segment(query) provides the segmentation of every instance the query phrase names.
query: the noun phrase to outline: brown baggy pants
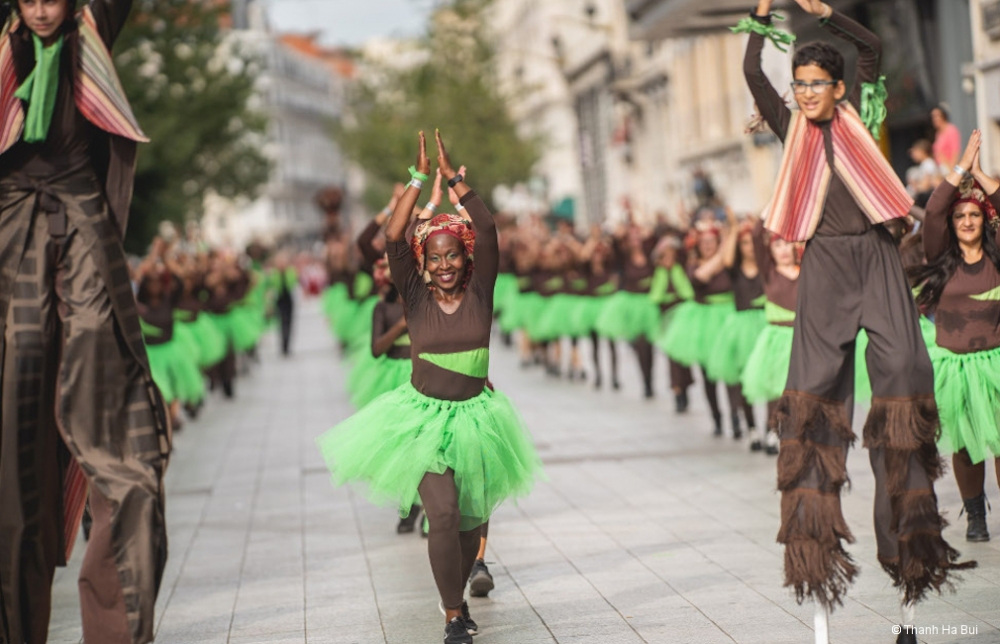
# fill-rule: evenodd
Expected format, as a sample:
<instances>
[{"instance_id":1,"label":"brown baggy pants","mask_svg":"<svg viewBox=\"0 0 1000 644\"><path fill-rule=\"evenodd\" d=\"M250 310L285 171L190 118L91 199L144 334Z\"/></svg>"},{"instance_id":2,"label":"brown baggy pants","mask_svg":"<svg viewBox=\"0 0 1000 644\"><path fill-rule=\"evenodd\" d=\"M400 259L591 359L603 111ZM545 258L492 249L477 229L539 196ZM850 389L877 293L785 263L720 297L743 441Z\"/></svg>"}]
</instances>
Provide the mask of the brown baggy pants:
<instances>
[{"instance_id":1,"label":"brown baggy pants","mask_svg":"<svg viewBox=\"0 0 1000 644\"><path fill-rule=\"evenodd\" d=\"M170 441L159 394L151 382L121 242L96 178L87 170L69 176L41 181L18 175L0 180L0 319L3 323L0 386L0 603L0 641L4 644L40 644L46 642L51 602L51 585L55 566L65 564L79 520L85 482L89 485L94 524L79 580L84 639L89 644L143 644L153 639L153 608L167 554L162 481ZM83 472L75 481L66 473Z\"/></svg>"},{"instance_id":2,"label":"brown baggy pants","mask_svg":"<svg viewBox=\"0 0 1000 644\"><path fill-rule=\"evenodd\" d=\"M929 589L939 590L953 581L952 569L975 564L956 564L959 555L940 535L945 523L939 513L932 482L941 476L942 463L935 445L938 423L932 367L919 328L918 316L895 245L882 226L858 236L814 237L809 243L802 264L790 368L786 389L770 421L781 438L778 472L782 519L778 541L785 545L785 585L793 587L800 602L809 597L830 608L839 604L858 571L842 542L854 542L841 510L840 490L847 481L846 454L855 439L846 403L853 397L855 339L860 328L866 329L869 339L866 359L873 390L872 406L864 427L864 438L876 483L874 515L879 560L907 601L919 601Z\"/></svg>"}]
</instances>

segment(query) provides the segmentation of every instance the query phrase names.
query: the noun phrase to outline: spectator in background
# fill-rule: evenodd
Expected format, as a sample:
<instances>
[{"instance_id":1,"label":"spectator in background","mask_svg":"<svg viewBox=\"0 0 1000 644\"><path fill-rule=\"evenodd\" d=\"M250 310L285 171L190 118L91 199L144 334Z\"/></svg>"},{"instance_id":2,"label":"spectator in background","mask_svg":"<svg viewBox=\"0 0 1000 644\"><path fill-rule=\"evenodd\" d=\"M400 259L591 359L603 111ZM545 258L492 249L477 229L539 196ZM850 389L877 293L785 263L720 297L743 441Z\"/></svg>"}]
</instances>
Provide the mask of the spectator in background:
<instances>
[{"instance_id":1,"label":"spectator in background","mask_svg":"<svg viewBox=\"0 0 1000 644\"><path fill-rule=\"evenodd\" d=\"M907 188L919 207L924 207L930 195L941 180L942 175L937 163L932 156L933 152L933 147L930 141L926 139L918 139L909 150L910 157L915 165L907 172Z\"/></svg>"},{"instance_id":2,"label":"spectator in background","mask_svg":"<svg viewBox=\"0 0 1000 644\"><path fill-rule=\"evenodd\" d=\"M961 135L958 129L950 120L949 114L942 105L931 109L931 118L935 131L935 139L932 147L934 159L938 165L942 175L948 175L958 161L961 150Z\"/></svg>"}]
</instances>

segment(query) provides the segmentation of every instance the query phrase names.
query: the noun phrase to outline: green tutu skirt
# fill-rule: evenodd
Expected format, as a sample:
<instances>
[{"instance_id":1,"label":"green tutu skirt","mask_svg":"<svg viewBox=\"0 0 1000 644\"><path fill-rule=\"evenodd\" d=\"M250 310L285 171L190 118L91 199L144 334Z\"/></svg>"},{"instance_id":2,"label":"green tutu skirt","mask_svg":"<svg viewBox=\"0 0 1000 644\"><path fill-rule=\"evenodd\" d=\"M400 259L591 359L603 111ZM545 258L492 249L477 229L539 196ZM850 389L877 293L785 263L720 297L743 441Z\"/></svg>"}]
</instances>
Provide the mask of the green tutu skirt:
<instances>
[{"instance_id":1,"label":"green tutu skirt","mask_svg":"<svg viewBox=\"0 0 1000 644\"><path fill-rule=\"evenodd\" d=\"M580 321L576 314L582 300L589 299L578 295L566 294L558 294L545 299L545 305L540 316L533 321L529 322L526 329L532 340L545 341L555 340L563 337L576 338L589 334L589 329L579 327Z\"/></svg>"},{"instance_id":2,"label":"green tutu skirt","mask_svg":"<svg viewBox=\"0 0 1000 644\"><path fill-rule=\"evenodd\" d=\"M631 342L642 336L652 341L660 328L660 313L658 307L647 294L618 291L606 299L596 320L594 328L599 335L606 338Z\"/></svg>"},{"instance_id":3,"label":"green tutu skirt","mask_svg":"<svg viewBox=\"0 0 1000 644\"><path fill-rule=\"evenodd\" d=\"M372 328L372 314L378 301L378 297L369 297L362 300L354 300L348 299L342 306L332 324L335 336L342 342L352 346L360 343L368 343Z\"/></svg>"},{"instance_id":4,"label":"green tutu skirt","mask_svg":"<svg viewBox=\"0 0 1000 644\"><path fill-rule=\"evenodd\" d=\"M332 324L338 313L346 302L349 300L349 292L346 284L339 283L328 287L322 292L320 299L322 312L329 322Z\"/></svg>"},{"instance_id":5,"label":"green tutu skirt","mask_svg":"<svg viewBox=\"0 0 1000 644\"><path fill-rule=\"evenodd\" d=\"M761 332L747 361L741 377L742 393L749 403L764 403L779 399L785 390L788 375L792 347L793 327L768 324Z\"/></svg>"},{"instance_id":6,"label":"green tutu skirt","mask_svg":"<svg viewBox=\"0 0 1000 644\"><path fill-rule=\"evenodd\" d=\"M671 320L655 343L672 359L685 366L697 364L706 368L728 318L736 313L733 301L719 303L705 304L689 301L676 306Z\"/></svg>"},{"instance_id":7,"label":"green tutu skirt","mask_svg":"<svg viewBox=\"0 0 1000 644\"><path fill-rule=\"evenodd\" d=\"M586 337L595 332L597 327L597 322L610 296L582 296L577 298L574 308L570 313L572 320L570 323L571 328L575 329L578 334L576 337Z\"/></svg>"},{"instance_id":8,"label":"green tutu skirt","mask_svg":"<svg viewBox=\"0 0 1000 644\"><path fill-rule=\"evenodd\" d=\"M200 368L206 369L217 364L225 358L227 351L227 341L226 337L209 315L202 313L192 322L175 322L174 331L178 337L187 337L189 342L193 343L197 363Z\"/></svg>"},{"instance_id":9,"label":"green tutu skirt","mask_svg":"<svg viewBox=\"0 0 1000 644\"><path fill-rule=\"evenodd\" d=\"M721 381L728 385L735 385L741 382L742 373L761 333L768 325L763 309L750 309L736 312L728 317L717 338L705 368L708 377L714 381Z\"/></svg>"},{"instance_id":10,"label":"green tutu skirt","mask_svg":"<svg viewBox=\"0 0 1000 644\"><path fill-rule=\"evenodd\" d=\"M501 329L506 332L511 332L517 330L526 330L532 321L537 319L543 314L545 305L545 298L536 292L523 292L510 299L501 318Z\"/></svg>"},{"instance_id":11,"label":"green tutu skirt","mask_svg":"<svg viewBox=\"0 0 1000 644\"><path fill-rule=\"evenodd\" d=\"M186 404L196 404L202 401L205 395L205 383L201 372L193 356L183 341L179 341L176 336L167 343L147 345L146 349L152 377L154 382L160 390L165 402L169 404L176 400Z\"/></svg>"},{"instance_id":12,"label":"green tutu skirt","mask_svg":"<svg viewBox=\"0 0 1000 644\"><path fill-rule=\"evenodd\" d=\"M359 354L357 362L352 369L348 379L347 386L352 405L357 409L361 409L379 396L388 392L410 381L412 374L412 361L408 359L399 359L382 356L375 358L369 349L366 354Z\"/></svg>"},{"instance_id":13,"label":"green tutu skirt","mask_svg":"<svg viewBox=\"0 0 1000 644\"><path fill-rule=\"evenodd\" d=\"M454 473L461 519L460 530L471 530L485 522L503 501L527 495L542 470L530 436L520 417L505 395L487 389L472 399L458 402L435 399L417 392L409 382L375 399L375 400L318 438L317 442L337 486L351 480L367 484L369 498L374 502L395 504L403 517L418 500L418 487L426 472L442 474L451 469Z\"/></svg>"},{"instance_id":14,"label":"green tutu skirt","mask_svg":"<svg viewBox=\"0 0 1000 644\"><path fill-rule=\"evenodd\" d=\"M766 402L779 399L784 391L788 375L792 347L793 327L768 324L761 333L747 362L740 380L744 397L751 403ZM856 343L854 399L856 403L868 403L872 395L865 359L865 350L867 346L867 335L863 329L858 335Z\"/></svg>"},{"instance_id":15,"label":"green tutu skirt","mask_svg":"<svg viewBox=\"0 0 1000 644\"><path fill-rule=\"evenodd\" d=\"M518 291L518 281L516 276L510 273L500 273L497 277L494 290L494 314L501 317L510 298L512 293L516 294Z\"/></svg>"},{"instance_id":16,"label":"green tutu skirt","mask_svg":"<svg viewBox=\"0 0 1000 644\"><path fill-rule=\"evenodd\" d=\"M921 332L926 345L929 349L936 346L936 328L935 323L925 316L920 314L919 319Z\"/></svg>"},{"instance_id":17,"label":"green tutu skirt","mask_svg":"<svg viewBox=\"0 0 1000 644\"><path fill-rule=\"evenodd\" d=\"M938 447L942 453L949 454L965 449L973 463L979 463L992 456L1000 456L1000 348L962 354L954 353L935 344L929 351L934 368L935 384L935 396L940 417L941 431Z\"/></svg>"}]
</instances>

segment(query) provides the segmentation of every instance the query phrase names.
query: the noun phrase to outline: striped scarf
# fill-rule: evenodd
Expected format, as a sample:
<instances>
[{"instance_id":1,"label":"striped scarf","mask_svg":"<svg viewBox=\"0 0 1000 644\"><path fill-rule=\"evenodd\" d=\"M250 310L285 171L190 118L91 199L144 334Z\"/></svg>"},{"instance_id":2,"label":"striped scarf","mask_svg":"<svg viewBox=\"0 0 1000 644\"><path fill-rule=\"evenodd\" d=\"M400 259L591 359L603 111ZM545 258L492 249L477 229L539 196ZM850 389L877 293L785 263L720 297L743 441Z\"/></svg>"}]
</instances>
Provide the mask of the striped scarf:
<instances>
[{"instance_id":1,"label":"striped scarf","mask_svg":"<svg viewBox=\"0 0 1000 644\"><path fill-rule=\"evenodd\" d=\"M148 142L132 112L117 74L111 56L100 35L91 9L86 7L77 14L80 48L80 67L74 78L74 98L77 109L91 123L105 132L138 142ZM15 68L10 39L20 25L20 20L12 15L0 32L0 154L4 153L20 140L24 130L25 114L22 102L15 95L19 85Z\"/></svg>"},{"instance_id":2,"label":"striped scarf","mask_svg":"<svg viewBox=\"0 0 1000 644\"><path fill-rule=\"evenodd\" d=\"M799 110L794 114L786 137L784 154L773 198L765 209L763 217L767 229L789 241L806 241L812 237L822 217L832 173L826 158L823 130L812 122ZM845 184L860 208L874 225L907 216L913 202L852 105L843 103L838 106L831 124L834 169Z\"/></svg>"}]
</instances>

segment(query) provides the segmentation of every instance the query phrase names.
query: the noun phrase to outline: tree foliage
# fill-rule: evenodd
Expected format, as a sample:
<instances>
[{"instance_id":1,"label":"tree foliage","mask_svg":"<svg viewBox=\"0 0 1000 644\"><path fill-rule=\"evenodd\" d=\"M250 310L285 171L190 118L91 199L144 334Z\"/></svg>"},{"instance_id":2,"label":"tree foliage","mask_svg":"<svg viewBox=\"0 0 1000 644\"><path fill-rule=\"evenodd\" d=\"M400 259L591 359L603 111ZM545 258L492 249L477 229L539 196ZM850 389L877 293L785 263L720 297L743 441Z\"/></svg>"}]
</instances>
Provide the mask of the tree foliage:
<instances>
[{"instance_id":1,"label":"tree foliage","mask_svg":"<svg viewBox=\"0 0 1000 644\"><path fill-rule=\"evenodd\" d=\"M162 220L178 222L199 218L206 193L213 191L225 197L253 196L269 176L270 164L261 151L267 122L263 114L250 108L259 64L252 53L235 38L225 36L218 23L222 12L218 4L185 0L136 0L128 23L115 46L116 66L137 119L152 142L140 145L133 200L125 247L136 252L144 250Z\"/></svg>"},{"instance_id":2,"label":"tree foliage","mask_svg":"<svg viewBox=\"0 0 1000 644\"><path fill-rule=\"evenodd\" d=\"M434 155L433 129L440 128L453 160L469 167L470 183L487 202L496 186L527 180L539 154L540 141L521 136L507 109L507 101L496 75L493 46L486 35L482 19L488 0L452 0L433 13L427 35L400 59L386 63L364 61L362 78L353 88L348 100L349 123L338 125L335 134L345 154L364 170L371 184L365 198L371 208L379 208L387 201L393 183L409 179L405 169L415 161L418 130L428 134L430 156Z\"/></svg>"}]
</instances>

